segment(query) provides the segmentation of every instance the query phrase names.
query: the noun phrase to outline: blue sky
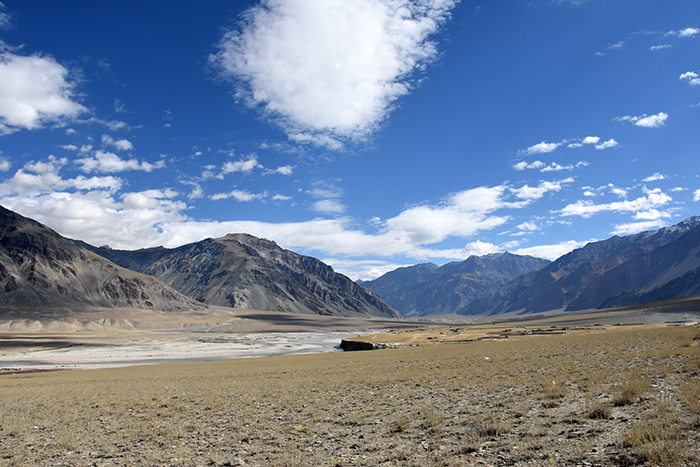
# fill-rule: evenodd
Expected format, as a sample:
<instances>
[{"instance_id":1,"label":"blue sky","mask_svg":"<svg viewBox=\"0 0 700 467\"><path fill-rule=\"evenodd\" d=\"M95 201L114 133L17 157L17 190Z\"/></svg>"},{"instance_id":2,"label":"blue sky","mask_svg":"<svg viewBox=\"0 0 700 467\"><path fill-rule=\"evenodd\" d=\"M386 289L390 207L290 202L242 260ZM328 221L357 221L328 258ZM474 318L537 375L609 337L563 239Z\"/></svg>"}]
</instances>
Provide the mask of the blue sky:
<instances>
[{"instance_id":1,"label":"blue sky","mask_svg":"<svg viewBox=\"0 0 700 467\"><path fill-rule=\"evenodd\" d=\"M44 223L65 236L115 248L170 247L239 231L271 239L283 247L319 258L354 279L369 279L401 266L429 260L438 264L503 250L553 259L590 241L671 225L697 213L700 201L700 2L673 0L415 0L295 0L190 2L185 0L122 2L3 0L0 17L0 204Z\"/></svg>"}]
</instances>

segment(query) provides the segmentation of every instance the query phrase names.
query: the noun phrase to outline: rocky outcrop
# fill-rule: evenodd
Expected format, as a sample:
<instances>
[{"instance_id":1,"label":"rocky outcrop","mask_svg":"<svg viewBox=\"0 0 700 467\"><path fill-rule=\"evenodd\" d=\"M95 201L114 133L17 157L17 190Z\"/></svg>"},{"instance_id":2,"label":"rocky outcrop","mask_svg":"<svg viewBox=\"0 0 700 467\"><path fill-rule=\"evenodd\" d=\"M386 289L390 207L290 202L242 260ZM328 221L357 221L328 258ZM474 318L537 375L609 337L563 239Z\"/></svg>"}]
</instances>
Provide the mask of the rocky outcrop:
<instances>
[{"instance_id":1,"label":"rocky outcrop","mask_svg":"<svg viewBox=\"0 0 700 467\"><path fill-rule=\"evenodd\" d=\"M355 351L376 350L398 348L399 346L395 344L385 343L379 343L367 342L349 339L342 339L339 347L345 351Z\"/></svg>"},{"instance_id":2,"label":"rocky outcrop","mask_svg":"<svg viewBox=\"0 0 700 467\"><path fill-rule=\"evenodd\" d=\"M39 223L8 210L0 206L0 317L7 318L15 316L45 318L56 317L88 307L113 308L135 308L171 312L195 310L202 310L206 307L177 292L153 277L125 269L85 249L75 242L65 238Z\"/></svg>"}]
</instances>

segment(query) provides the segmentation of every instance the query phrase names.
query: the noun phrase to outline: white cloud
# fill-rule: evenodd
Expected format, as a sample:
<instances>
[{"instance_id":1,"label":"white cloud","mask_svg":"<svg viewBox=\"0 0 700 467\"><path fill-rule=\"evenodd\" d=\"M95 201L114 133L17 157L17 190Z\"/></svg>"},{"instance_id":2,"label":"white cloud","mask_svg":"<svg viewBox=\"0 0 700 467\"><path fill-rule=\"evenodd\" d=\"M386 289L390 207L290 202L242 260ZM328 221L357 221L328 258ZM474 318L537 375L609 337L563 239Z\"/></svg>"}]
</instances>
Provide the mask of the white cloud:
<instances>
[{"instance_id":1,"label":"white cloud","mask_svg":"<svg viewBox=\"0 0 700 467\"><path fill-rule=\"evenodd\" d=\"M661 220L652 220L654 221L649 221L632 223L615 225L615 229L610 233L613 235L621 235L621 236L633 234L641 232L648 230L657 229L666 226L665 222Z\"/></svg>"},{"instance_id":2,"label":"white cloud","mask_svg":"<svg viewBox=\"0 0 700 467\"><path fill-rule=\"evenodd\" d=\"M635 213L635 220L655 220L663 218L670 218L671 214L667 212L658 211L657 209L649 209L651 210Z\"/></svg>"},{"instance_id":3,"label":"white cloud","mask_svg":"<svg viewBox=\"0 0 700 467\"><path fill-rule=\"evenodd\" d=\"M0 133L9 133L22 129L37 129L48 123L62 122L75 117L88 110L75 100L75 82L70 80L68 70L50 57L37 54L26 56L17 55L9 51L9 47L0 41Z\"/></svg>"},{"instance_id":4,"label":"white cloud","mask_svg":"<svg viewBox=\"0 0 700 467\"><path fill-rule=\"evenodd\" d=\"M562 143L547 143L544 141L534 145L524 150L519 150L518 154L526 156L537 154L550 153L555 151Z\"/></svg>"},{"instance_id":5,"label":"white cloud","mask_svg":"<svg viewBox=\"0 0 700 467\"><path fill-rule=\"evenodd\" d=\"M420 260L427 260L433 258L460 260L464 260L471 256L480 256L500 252L500 248L493 244L480 241L476 241L467 244L464 248L454 249L436 249L416 248L409 251L407 255Z\"/></svg>"},{"instance_id":6,"label":"white cloud","mask_svg":"<svg viewBox=\"0 0 700 467\"><path fill-rule=\"evenodd\" d=\"M620 121L628 121L633 123L637 126L648 128L657 128L663 126L668 117L668 113L661 112L654 115L647 116L649 115L644 114L640 116L629 116L619 117L613 120Z\"/></svg>"},{"instance_id":7,"label":"white cloud","mask_svg":"<svg viewBox=\"0 0 700 467\"><path fill-rule=\"evenodd\" d=\"M513 253L521 255L528 255L547 259L554 260L570 252L587 244L588 242L575 241L571 240L557 244L536 246L518 249L513 251Z\"/></svg>"},{"instance_id":8,"label":"white cloud","mask_svg":"<svg viewBox=\"0 0 700 467\"><path fill-rule=\"evenodd\" d=\"M694 192L693 199L695 201L700 201L700 189L699 189Z\"/></svg>"},{"instance_id":9,"label":"white cloud","mask_svg":"<svg viewBox=\"0 0 700 467\"><path fill-rule=\"evenodd\" d=\"M667 178L666 176L657 172L652 175L647 177L642 180L642 182L650 182L654 181L663 180Z\"/></svg>"},{"instance_id":10,"label":"white cloud","mask_svg":"<svg viewBox=\"0 0 700 467\"><path fill-rule=\"evenodd\" d=\"M102 190L113 192L119 189L122 185L122 181L114 177L95 177L87 178L83 176L79 176L73 179L63 179L58 172L69 162L66 158L57 158L50 156L46 162L29 162L16 172L13 177L5 180L0 184L0 196L22 195L31 197L46 193L70 189L85 190Z\"/></svg>"},{"instance_id":11,"label":"white cloud","mask_svg":"<svg viewBox=\"0 0 700 467\"><path fill-rule=\"evenodd\" d=\"M538 230L538 226L535 223L531 222L525 222L518 225L517 228L522 231L526 231L530 232Z\"/></svg>"},{"instance_id":12,"label":"white cloud","mask_svg":"<svg viewBox=\"0 0 700 467\"><path fill-rule=\"evenodd\" d=\"M135 207L129 207L106 192L102 191L77 192L71 193L57 191L36 196L16 196L0 198L0 204L8 208L45 224L69 238L81 239L95 245L110 245L116 248L140 248L146 245L158 246L164 237L170 234L159 227L163 222L183 222L187 219L179 213L187 208L185 204L171 199L167 191L150 190L139 194L127 194L123 198ZM210 235L203 235L199 240Z\"/></svg>"},{"instance_id":13,"label":"white cloud","mask_svg":"<svg viewBox=\"0 0 700 467\"><path fill-rule=\"evenodd\" d=\"M539 199L549 192L557 192L561 190L564 184L572 183L574 181L573 177L553 182L545 181L541 182L537 187L531 187L527 184L519 188L512 188L511 191L515 194L517 198L522 199L528 204L533 201ZM520 206L526 205L525 203Z\"/></svg>"},{"instance_id":14,"label":"white cloud","mask_svg":"<svg viewBox=\"0 0 700 467\"><path fill-rule=\"evenodd\" d=\"M553 172L565 170L573 170L575 166L571 165L563 166L556 163L551 163L550 165L541 169L541 172Z\"/></svg>"},{"instance_id":15,"label":"white cloud","mask_svg":"<svg viewBox=\"0 0 700 467\"><path fill-rule=\"evenodd\" d=\"M390 113L394 102L411 91L411 75L437 55L436 45L427 39L437 31L457 2L453 0L371 0L310 2L305 0L269 0L244 12L244 20L238 29L227 32L219 44L219 52L210 57L210 63L225 77L235 81L237 97L271 117L293 140L318 144L338 150L346 140L362 140L369 136Z\"/></svg>"},{"instance_id":16,"label":"white cloud","mask_svg":"<svg viewBox=\"0 0 700 467\"><path fill-rule=\"evenodd\" d=\"M687 37L691 37L699 33L700 33L700 29L688 27L678 32L679 37L685 38Z\"/></svg>"},{"instance_id":17,"label":"white cloud","mask_svg":"<svg viewBox=\"0 0 700 467\"><path fill-rule=\"evenodd\" d=\"M546 166L546 164L545 163L538 160L528 164L527 162L523 161L517 163L512 166L515 170L522 171L526 169L540 169Z\"/></svg>"},{"instance_id":18,"label":"white cloud","mask_svg":"<svg viewBox=\"0 0 700 467\"><path fill-rule=\"evenodd\" d=\"M587 136L589 137L585 137L582 141L583 144L598 144L599 140L600 142L600 137L596 136Z\"/></svg>"},{"instance_id":19,"label":"white cloud","mask_svg":"<svg viewBox=\"0 0 700 467\"><path fill-rule=\"evenodd\" d=\"M278 194L277 194L273 196L272 197L271 199L275 201L284 201L292 199L292 198L293 197L284 195Z\"/></svg>"},{"instance_id":20,"label":"white cloud","mask_svg":"<svg viewBox=\"0 0 700 467\"><path fill-rule=\"evenodd\" d=\"M159 207L162 199L171 199L177 196L177 192L171 189L166 189L164 190L148 190L141 192L136 192L128 193L123 196L123 204L124 208L137 210L142 209L155 209Z\"/></svg>"},{"instance_id":21,"label":"white cloud","mask_svg":"<svg viewBox=\"0 0 700 467\"><path fill-rule=\"evenodd\" d=\"M11 18L12 18L10 14L4 11L1 11L5 9L4 5L0 1L0 29L5 29L10 27L11 23Z\"/></svg>"},{"instance_id":22,"label":"white cloud","mask_svg":"<svg viewBox=\"0 0 700 467\"><path fill-rule=\"evenodd\" d=\"M615 194L616 195L621 198L626 198L628 193L628 191L627 190L609 185L611 193Z\"/></svg>"},{"instance_id":23,"label":"white cloud","mask_svg":"<svg viewBox=\"0 0 700 467\"><path fill-rule=\"evenodd\" d=\"M332 215L341 214L345 212L346 208L340 200L336 199L324 199L316 202L312 204L311 209L315 211L320 213Z\"/></svg>"},{"instance_id":24,"label":"white cloud","mask_svg":"<svg viewBox=\"0 0 700 467\"><path fill-rule=\"evenodd\" d=\"M661 45L657 45L650 47L650 50L654 51L661 50L669 48L671 48L671 45L667 44L663 44Z\"/></svg>"},{"instance_id":25,"label":"white cloud","mask_svg":"<svg viewBox=\"0 0 700 467\"><path fill-rule=\"evenodd\" d=\"M251 193L245 190L232 190L231 192L225 193L220 193L209 196L211 200L217 200L233 198L240 202L250 202L256 200L261 200L267 198L267 193L259 193L257 194Z\"/></svg>"},{"instance_id":26,"label":"white cloud","mask_svg":"<svg viewBox=\"0 0 700 467\"><path fill-rule=\"evenodd\" d=\"M659 189L652 190L644 189L646 196L639 197L635 200L621 201L605 204L595 204L589 200L581 200L575 203L568 205L560 211L562 216L572 216L577 215L586 218L601 212L632 212L647 211L667 204L672 201L671 197L664 193Z\"/></svg>"},{"instance_id":27,"label":"white cloud","mask_svg":"<svg viewBox=\"0 0 700 467\"><path fill-rule=\"evenodd\" d=\"M223 165L221 173L218 176L218 178L223 178L225 174L235 173L239 172L248 173L257 168L263 168L263 166L259 164L256 155L252 155L245 159L234 161L228 161Z\"/></svg>"},{"instance_id":28,"label":"white cloud","mask_svg":"<svg viewBox=\"0 0 700 467\"><path fill-rule=\"evenodd\" d=\"M133 145L129 140L123 139L115 141L111 136L105 134L102 137L102 142L103 146L111 146L121 151L128 150L133 150Z\"/></svg>"},{"instance_id":29,"label":"white cloud","mask_svg":"<svg viewBox=\"0 0 700 467\"><path fill-rule=\"evenodd\" d=\"M9 171L12 165L10 161L4 158L0 158L0 171L3 172Z\"/></svg>"},{"instance_id":30,"label":"white cloud","mask_svg":"<svg viewBox=\"0 0 700 467\"><path fill-rule=\"evenodd\" d=\"M604 142L600 144L596 144L595 147L598 150L602 150L612 148L619 146L619 143L613 139Z\"/></svg>"},{"instance_id":31,"label":"white cloud","mask_svg":"<svg viewBox=\"0 0 700 467\"><path fill-rule=\"evenodd\" d=\"M154 164L144 161L140 162L135 159L125 160L113 153L99 150L91 157L85 157L74 161L81 166L80 169L84 172L89 173L94 171L103 173L118 172L130 170L138 170L148 172L165 167L165 163L162 159Z\"/></svg>"},{"instance_id":32,"label":"white cloud","mask_svg":"<svg viewBox=\"0 0 700 467\"><path fill-rule=\"evenodd\" d=\"M686 81L691 85L700 85L700 75L698 75L698 73L692 71L688 71L680 75L679 79L682 81Z\"/></svg>"},{"instance_id":33,"label":"white cloud","mask_svg":"<svg viewBox=\"0 0 700 467\"><path fill-rule=\"evenodd\" d=\"M340 259L332 257L327 257L322 259L323 262L331 266L335 271L345 275L354 280L374 280L388 272L392 271L398 268L411 265L407 264L398 264L376 259L355 260L345 259Z\"/></svg>"},{"instance_id":34,"label":"white cloud","mask_svg":"<svg viewBox=\"0 0 700 467\"><path fill-rule=\"evenodd\" d=\"M275 173L289 176L293 175L294 166L287 165L285 166L281 166L275 169L266 169L263 174L264 175L275 174Z\"/></svg>"}]
</instances>

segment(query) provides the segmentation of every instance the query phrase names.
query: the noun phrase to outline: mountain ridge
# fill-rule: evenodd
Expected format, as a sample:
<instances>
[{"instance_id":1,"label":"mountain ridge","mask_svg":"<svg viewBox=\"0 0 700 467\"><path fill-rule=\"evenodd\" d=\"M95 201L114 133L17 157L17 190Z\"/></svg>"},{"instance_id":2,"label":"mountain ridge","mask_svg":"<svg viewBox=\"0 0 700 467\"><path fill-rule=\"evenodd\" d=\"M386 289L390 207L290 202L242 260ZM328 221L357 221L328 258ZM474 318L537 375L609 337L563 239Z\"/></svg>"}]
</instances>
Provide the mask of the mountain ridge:
<instances>
[{"instance_id":1,"label":"mountain ridge","mask_svg":"<svg viewBox=\"0 0 700 467\"><path fill-rule=\"evenodd\" d=\"M373 281L363 281L362 285L372 289L403 315L408 317L444 314L452 314L472 301L477 299L509 280L524 273L541 268L550 263L548 260L509 253L497 253L483 256L471 256L462 262L453 262L440 266L430 263L423 263L413 266L404 267L390 272Z\"/></svg>"},{"instance_id":2,"label":"mountain ridge","mask_svg":"<svg viewBox=\"0 0 700 467\"><path fill-rule=\"evenodd\" d=\"M5 318L17 315L28 316L59 316L89 308L133 308L171 312L206 310L207 306L190 299L152 277L123 268L88 250L34 220L19 215L0 206L0 292L0 313Z\"/></svg>"},{"instance_id":3,"label":"mountain ridge","mask_svg":"<svg viewBox=\"0 0 700 467\"><path fill-rule=\"evenodd\" d=\"M694 216L672 226L622 237L614 236L606 240L590 243L559 258L541 270L520 276L505 284L493 293L467 305L457 314L474 315L492 315L509 312L531 313L555 310L573 311L599 307L610 298L645 285L640 283L639 275L649 271L651 266L644 266L645 259L656 250L677 241L691 231L700 230L700 217ZM689 265L675 273L666 270L668 280L693 268ZM662 281L661 274L657 274L658 281Z\"/></svg>"}]
</instances>

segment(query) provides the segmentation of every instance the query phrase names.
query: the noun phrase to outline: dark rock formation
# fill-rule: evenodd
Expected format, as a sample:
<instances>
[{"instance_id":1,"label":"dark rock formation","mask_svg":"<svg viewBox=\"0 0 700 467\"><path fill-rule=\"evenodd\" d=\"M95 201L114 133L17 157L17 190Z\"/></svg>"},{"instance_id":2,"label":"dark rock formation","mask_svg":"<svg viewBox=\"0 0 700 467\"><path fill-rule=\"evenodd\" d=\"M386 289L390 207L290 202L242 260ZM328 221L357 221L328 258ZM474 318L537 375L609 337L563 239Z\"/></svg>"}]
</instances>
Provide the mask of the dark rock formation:
<instances>
[{"instance_id":1,"label":"dark rock formation","mask_svg":"<svg viewBox=\"0 0 700 467\"><path fill-rule=\"evenodd\" d=\"M377 343L358 341L350 339L342 339L339 347L346 351L354 351L377 350L384 349L397 348L398 345L389 344L385 343Z\"/></svg>"}]
</instances>

